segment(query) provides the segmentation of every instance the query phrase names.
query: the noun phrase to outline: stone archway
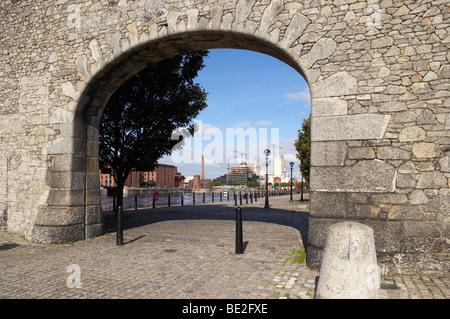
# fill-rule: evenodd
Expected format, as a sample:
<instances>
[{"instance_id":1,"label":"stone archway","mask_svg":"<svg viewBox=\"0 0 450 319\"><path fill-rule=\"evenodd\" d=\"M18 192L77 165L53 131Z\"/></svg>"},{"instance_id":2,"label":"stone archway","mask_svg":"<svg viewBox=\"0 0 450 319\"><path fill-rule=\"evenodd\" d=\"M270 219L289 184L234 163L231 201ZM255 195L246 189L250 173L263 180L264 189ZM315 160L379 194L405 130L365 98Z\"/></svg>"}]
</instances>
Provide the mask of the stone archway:
<instances>
[{"instance_id":1,"label":"stone archway","mask_svg":"<svg viewBox=\"0 0 450 319\"><path fill-rule=\"evenodd\" d=\"M294 67L301 73L300 67L284 52L269 42L255 37L230 31L196 32L192 31L167 36L140 44L132 49L125 52L110 62L103 65L102 69L90 79L78 100L76 119L72 122L73 146L77 151L71 153L72 157L70 161L72 169L72 179L78 179L85 182L85 188L78 189L74 188L63 194L56 190L54 194L50 193L50 197L54 197L56 201L75 199L70 207L62 209L65 204L49 205L39 214L42 225L35 225L33 239L40 242L77 240L97 236L101 233L101 208L99 204L98 151L98 130L103 109L112 93L126 80L150 64L158 62L171 56L194 50L218 48L228 48L252 50L270 55ZM57 213L70 222L78 219L78 224L66 225L54 225L50 228L43 220L47 216L52 219ZM80 65L84 60L79 58L77 66L79 71L85 69L87 65Z\"/></svg>"},{"instance_id":2,"label":"stone archway","mask_svg":"<svg viewBox=\"0 0 450 319\"><path fill-rule=\"evenodd\" d=\"M268 54L287 63L304 76L310 87L312 101L311 210L308 255L310 265L319 265L327 226L343 219L357 220L374 227L379 261L402 271L417 269L432 271L447 271L444 254L448 244L449 185L450 175L448 147L450 115L448 94L449 72L448 38L443 31L449 23L446 5L417 1L395 4L390 0L371 5L365 1L325 1L322 5L314 1L266 0L189 0L172 2L160 0L70 2L63 0L47 2L35 10L32 0L18 2L4 1L0 6L0 30L5 36L0 40L1 144L5 152L1 154L0 191L0 225L8 230L24 234L29 239L40 242L57 242L83 239L100 234L101 224L98 196L97 130L103 106L116 87L147 64L184 51L206 48L241 48ZM415 25L406 32L400 30L400 25Z\"/></svg>"}]
</instances>

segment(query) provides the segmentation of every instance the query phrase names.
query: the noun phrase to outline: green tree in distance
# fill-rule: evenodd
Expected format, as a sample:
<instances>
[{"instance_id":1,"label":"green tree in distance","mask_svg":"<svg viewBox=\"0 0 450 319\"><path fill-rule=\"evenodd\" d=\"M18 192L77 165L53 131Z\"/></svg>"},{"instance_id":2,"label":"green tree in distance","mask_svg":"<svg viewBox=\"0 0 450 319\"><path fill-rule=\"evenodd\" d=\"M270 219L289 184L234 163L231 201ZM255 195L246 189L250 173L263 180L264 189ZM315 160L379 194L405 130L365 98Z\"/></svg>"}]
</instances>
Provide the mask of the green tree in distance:
<instances>
[{"instance_id":1,"label":"green tree in distance","mask_svg":"<svg viewBox=\"0 0 450 319\"><path fill-rule=\"evenodd\" d=\"M311 115L308 119L304 119L301 128L298 132L298 139L295 141L294 146L297 151L296 157L300 160L300 170L304 179L309 183L310 179L310 160L311 138Z\"/></svg>"},{"instance_id":2,"label":"green tree in distance","mask_svg":"<svg viewBox=\"0 0 450 319\"><path fill-rule=\"evenodd\" d=\"M162 156L171 154L173 150L180 147L183 143L183 134L174 135L177 129L188 127L187 131L191 136L194 132L193 119L207 106L206 101L207 92L198 84L193 81L204 66L203 59L208 55L208 51L202 50L173 57L152 65L139 72L118 88L108 101L104 110L99 131L99 164L103 173L111 173L116 181L118 206L123 205L123 190L125 182L132 169L140 171L152 171L157 167L157 162Z\"/></svg>"},{"instance_id":3,"label":"green tree in distance","mask_svg":"<svg viewBox=\"0 0 450 319\"><path fill-rule=\"evenodd\" d=\"M250 181L248 182L247 183L247 187L251 187L251 188L255 187L259 187L260 185L260 183L255 181L254 182Z\"/></svg>"}]
</instances>

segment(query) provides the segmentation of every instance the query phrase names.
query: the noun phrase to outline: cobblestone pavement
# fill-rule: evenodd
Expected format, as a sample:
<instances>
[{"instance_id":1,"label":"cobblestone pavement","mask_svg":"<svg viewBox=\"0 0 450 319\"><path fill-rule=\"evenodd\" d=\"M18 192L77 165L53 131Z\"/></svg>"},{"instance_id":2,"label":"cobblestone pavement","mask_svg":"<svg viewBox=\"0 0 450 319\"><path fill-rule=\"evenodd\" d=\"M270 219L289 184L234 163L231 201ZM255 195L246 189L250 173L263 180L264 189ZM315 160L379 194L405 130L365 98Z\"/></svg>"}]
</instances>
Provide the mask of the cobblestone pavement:
<instances>
[{"instance_id":1,"label":"cobblestone pavement","mask_svg":"<svg viewBox=\"0 0 450 319\"><path fill-rule=\"evenodd\" d=\"M235 254L235 213L234 202L171 207L124 212L124 246L116 247L115 221L112 212L104 215L106 234L98 238L61 245L48 245L31 243L15 234L0 232L0 298L171 298L209 298L270 299L281 298L306 299L313 298L316 278L320 273L308 268L303 261L304 253L302 241L306 239L308 219L307 205L299 202L296 194L294 203L289 203L287 196L271 198L271 210L261 209L262 201L242 206L245 252L240 255ZM450 298L449 277L396 276L382 281L382 298Z\"/></svg>"}]
</instances>

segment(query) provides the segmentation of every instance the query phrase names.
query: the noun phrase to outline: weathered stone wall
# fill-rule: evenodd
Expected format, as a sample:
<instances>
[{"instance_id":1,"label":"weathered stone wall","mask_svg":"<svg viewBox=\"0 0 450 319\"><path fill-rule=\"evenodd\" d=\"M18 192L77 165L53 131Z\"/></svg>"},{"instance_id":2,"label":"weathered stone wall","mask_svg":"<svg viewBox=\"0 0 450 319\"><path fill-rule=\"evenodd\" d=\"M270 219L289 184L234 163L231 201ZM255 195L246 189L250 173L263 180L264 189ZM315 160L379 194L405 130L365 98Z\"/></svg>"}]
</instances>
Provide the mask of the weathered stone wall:
<instances>
[{"instance_id":1,"label":"weathered stone wall","mask_svg":"<svg viewBox=\"0 0 450 319\"><path fill-rule=\"evenodd\" d=\"M311 212L307 262L318 267L325 241L326 227L344 219L357 220L374 228L378 258L393 271L448 271L450 180L450 8L446 0L399 1L317 0L294 1L286 0L105 0L101 1L67 0L39 1L1 1L0 11L0 227L22 234L33 241L54 242L83 239L100 234L102 225L98 189L98 126L103 108L108 98L120 84L148 64L188 50L215 48L243 48L269 54L289 64L304 76L310 86L312 101Z\"/></svg>"},{"instance_id":2,"label":"weathered stone wall","mask_svg":"<svg viewBox=\"0 0 450 319\"><path fill-rule=\"evenodd\" d=\"M331 97L330 90L321 91L328 96L313 100L312 145L312 186L314 191L311 198L310 259L321 260L312 256L315 250L320 255L324 241L325 228L343 218L364 220L366 224L374 228L379 260L396 270L405 272L413 269L432 272L449 270L448 251L450 200L449 192L450 136L449 46L450 41L449 32L450 7L441 1L428 1L405 2L379 1L379 5L382 12L380 19L381 25L368 31L355 25L350 33L349 27L354 21L357 10L346 10L342 25L342 34L334 38L338 47L332 58L322 65L322 69L331 69L335 73L321 83L314 83L311 87L333 87L332 77L349 74L356 77L356 85L348 86L349 95L339 98ZM363 128L370 122L379 122L372 130ZM365 6L361 1L356 5Z\"/></svg>"}]
</instances>

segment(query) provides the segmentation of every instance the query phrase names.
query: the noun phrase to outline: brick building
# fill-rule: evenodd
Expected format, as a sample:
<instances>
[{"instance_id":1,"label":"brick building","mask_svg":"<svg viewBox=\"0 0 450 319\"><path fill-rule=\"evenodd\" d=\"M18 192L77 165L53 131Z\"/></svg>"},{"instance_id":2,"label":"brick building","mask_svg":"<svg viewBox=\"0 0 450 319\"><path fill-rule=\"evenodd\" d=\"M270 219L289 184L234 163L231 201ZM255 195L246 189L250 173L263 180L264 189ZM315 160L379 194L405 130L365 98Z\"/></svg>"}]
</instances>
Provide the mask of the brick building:
<instances>
[{"instance_id":1,"label":"brick building","mask_svg":"<svg viewBox=\"0 0 450 319\"><path fill-rule=\"evenodd\" d=\"M157 168L153 171L132 171L129 175L125 183L125 186L130 187L140 187L142 183L147 183L154 179L157 187L179 187L181 179L183 181L183 176L177 171L177 167L172 165L164 164L158 164ZM103 187L115 187L116 185L115 181L111 174L102 174L100 171L100 185Z\"/></svg>"},{"instance_id":2,"label":"brick building","mask_svg":"<svg viewBox=\"0 0 450 319\"><path fill-rule=\"evenodd\" d=\"M175 187L182 188L186 187L185 186L185 178L181 173L177 172L177 174L175 176Z\"/></svg>"},{"instance_id":3,"label":"brick building","mask_svg":"<svg viewBox=\"0 0 450 319\"><path fill-rule=\"evenodd\" d=\"M156 187L178 187L177 179L178 180L177 174L179 174L176 166L165 164L158 164L157 168L153 171L149 172L141 172L143 178L143 182L148 182L152 180L156 182Z\"/></svg>"},{"instance_id":4,"label":"brick building","mask_svg":"<svg viewBox=\"0 0 450 319\"><path fill-rule=\"evenodd\" d=\"M193 175L191 180L190 178L186 184L187 189L188 188L198 189L205 188L210 188L212 187L212 183L211 179L201 179L201 175Z\"/></svg>"}]
</instances>

